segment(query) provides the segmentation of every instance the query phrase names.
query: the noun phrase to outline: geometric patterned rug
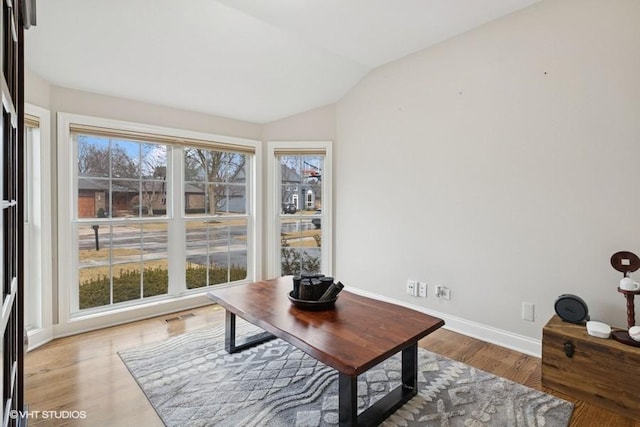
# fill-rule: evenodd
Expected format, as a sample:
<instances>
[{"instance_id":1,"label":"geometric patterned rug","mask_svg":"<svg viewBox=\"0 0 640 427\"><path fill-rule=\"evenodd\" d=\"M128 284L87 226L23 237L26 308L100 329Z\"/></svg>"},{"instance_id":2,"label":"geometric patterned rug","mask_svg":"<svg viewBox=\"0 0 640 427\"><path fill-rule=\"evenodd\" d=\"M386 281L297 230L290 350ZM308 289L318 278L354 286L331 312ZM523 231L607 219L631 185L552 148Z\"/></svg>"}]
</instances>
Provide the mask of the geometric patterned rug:
<instances>
[{"instance_id":1,"label":"geometric patterned rug","mask_svg":"<svg viewBox=\"0 0 640 427\"><path fill-rule=\"evenodd\" d=\"M120 352L121 358L165 424L172 427L234 426L239 427L276 426L288 427L334 426L338 424L337 371L317 361L284 341L277 339L232 355L224 351L224 326L184 334L160 343ZM568 425L573 409L572 403L419 348L418 394L388 418L382 426L445 426L449 427L514 426L540 426L563 427ZM397 355L358 377L358 404L360 412L400 383L400 359ZM252 333L259 329L238 319L238 333Z\"/></svg>"}]
</instances>

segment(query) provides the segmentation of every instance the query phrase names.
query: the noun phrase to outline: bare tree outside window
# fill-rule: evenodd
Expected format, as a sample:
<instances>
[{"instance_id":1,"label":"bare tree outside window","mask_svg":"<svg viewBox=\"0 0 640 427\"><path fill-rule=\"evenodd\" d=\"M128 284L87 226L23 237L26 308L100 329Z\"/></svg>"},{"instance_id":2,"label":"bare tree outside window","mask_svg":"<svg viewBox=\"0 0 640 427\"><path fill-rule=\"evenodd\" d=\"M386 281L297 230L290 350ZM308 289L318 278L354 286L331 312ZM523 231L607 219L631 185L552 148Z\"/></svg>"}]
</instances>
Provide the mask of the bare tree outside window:
<instances>
[{"instance_id":1,"label":"bare tree outside window","mask_svg":"<svg viewBox=\"0 0 640 427\"><path fill-rule=\"evenodd\" d=\"M191 187L185 189L188 213L218 214L231 212L240 213L246 213L246 173L245 168L247 156L242 153L194 148L185 148L185 180L187 185Z\"/></svg>"},{"instance_id":2,"label":"bare tree outside window","mask_svg":"<svg viewBox=\"0 0 640 427\"><path fill-rule=\"evenodd\" d=\"M149 216L154 215L154 207L160 207L166 210L166 190L167 150L166 146L151 144L141 144L141 188L140 203L141 209L146 210Z\"/></svg>"},{"instance_id":3,"label":"bare tree outside window","mask_svg":"<svg viewBox=\"0 0 640 427\"><path fill-rule=\"evenodd\" d=\"M79 176L100 177L110 177L111 154L109 146L109 140L104 138L93 138L83 135L77 136L78 146L78 157L77 159Z\"/></svg>"}]
</instances>

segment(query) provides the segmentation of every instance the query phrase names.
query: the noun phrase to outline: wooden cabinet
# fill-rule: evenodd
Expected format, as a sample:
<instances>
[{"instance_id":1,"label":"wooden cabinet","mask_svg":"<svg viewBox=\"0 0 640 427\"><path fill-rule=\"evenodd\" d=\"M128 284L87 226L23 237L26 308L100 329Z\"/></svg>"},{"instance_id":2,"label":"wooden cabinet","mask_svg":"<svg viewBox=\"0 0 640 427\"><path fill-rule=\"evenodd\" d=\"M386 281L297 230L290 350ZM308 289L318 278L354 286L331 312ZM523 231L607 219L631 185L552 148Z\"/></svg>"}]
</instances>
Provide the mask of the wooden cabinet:
<instances>
[{"instance_id":1,"label":"wooden cabinet","mask_svg":"<svg viewBox=\"0 0 640 427\"><path fill-rule=\"evenodd\" d=\"M596 338L588 335L585 325L573 324L562 321L558 316L554 316L543 329L542 350L542 385L600 406L623 415L640 421L640 348L623 344L611 339Z\"/></svg>"}]
</instances>

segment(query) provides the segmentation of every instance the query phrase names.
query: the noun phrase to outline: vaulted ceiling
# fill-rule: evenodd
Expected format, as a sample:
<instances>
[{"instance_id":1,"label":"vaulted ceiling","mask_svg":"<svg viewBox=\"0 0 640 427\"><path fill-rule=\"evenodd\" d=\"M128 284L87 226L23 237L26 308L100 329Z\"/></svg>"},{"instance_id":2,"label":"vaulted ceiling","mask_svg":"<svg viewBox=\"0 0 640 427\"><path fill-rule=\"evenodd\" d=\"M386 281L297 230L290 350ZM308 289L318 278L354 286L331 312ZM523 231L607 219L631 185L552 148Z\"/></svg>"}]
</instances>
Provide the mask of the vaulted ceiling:
<instances>
[{"instance_id":1,"label":"vaulted ceiling","mask_svg":"<svg viewBox=\"0 0 640 427\"><path fill-rule=\"evenodd\" d=\"M37 25L25 33L25 61L28 68L54 85L259 123L268 122L336 102L372 69L438 43L534 3L538 0L175 0L37 0Z\"/></svg>"}]
</instances>

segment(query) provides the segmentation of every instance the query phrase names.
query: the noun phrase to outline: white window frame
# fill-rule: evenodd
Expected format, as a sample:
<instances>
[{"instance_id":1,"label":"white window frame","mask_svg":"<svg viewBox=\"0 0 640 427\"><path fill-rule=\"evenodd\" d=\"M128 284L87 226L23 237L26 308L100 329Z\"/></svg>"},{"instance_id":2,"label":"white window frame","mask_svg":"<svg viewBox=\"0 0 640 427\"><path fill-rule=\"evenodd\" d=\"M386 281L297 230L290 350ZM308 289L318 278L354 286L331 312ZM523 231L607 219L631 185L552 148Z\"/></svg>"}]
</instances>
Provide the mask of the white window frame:
<instances>
[{"instance_id":1,"label":"white window frame","mask_svg":"<svg viewBox=\"0 0 640 427\"><path fill-rule=\"evenodd\" d=\"M151 125L59 112L57 116L58 128L58 232L60 236L72 236L74 216L77 209L74 190L76 177L76 155L70 129L71 125L86 125L139 133L160 135L187 140L210 141L220 144L250 147L255 153L251 157L250 173L247 177L249 184L247 198L249 199L247 257L247 282L259 280L261 270L262 227L261 214L262 198L258 184L262 171L262 149L260 141ZM58 264L58 302L59 322L54 332L56 336L104 327L146 317L190 308L212 302L206 296L207 288L203 288L198 292L186 289L184 275L185 255L184 236L179 227L192 218L184 216L184 210L175 207L182 206L182 176L178 179L172 179L170 191L177 195L169 226L170 241L169 254L170 270L168 298L128 306L124 305L103 311L72 313L72 299L76 287L78 267L75 257L65 259L65 254L78 252L77 241L70 247L68 238L60 238L58 244L59 257ZM176 177L183 172L177 147L168 151L174 166L172 172Z\"/></svg>"},{"instance_id":2,"label":"white window frame","mask_svg":"<svg viewBox=\"0 0 640 427\"><path fill-rule=\"evenodd\" d=\"M29 176L25 183L26 198L28 198L28 216L25 220L25 263L24 267L25 285L30 288L29 301L25 301L30 310L38 310L39 323L38 327L28 331L29 343L28 349L31 350L53 339L53 292L55 284L52 273L52 259L53 245L52 230L53 226L51 188L52 179L51 124L51 118L50 111L41 107L25 103L24 108L26 114L36 117L39 124L36 137L28 151L30 157L24 160L30 162Z\"/></svg>"},{"instance_id":3,"label":"white window frame","mask_svg":"<svg viewBox=\"0 0 640 427\"><path fill-rule=\"evenodd\" d=\"M284 151L303 155L307 152L313 152L324 151L325 155L322 174L322 207L321 228L322 254L321 259L322 273L328 276L333 276L333 190L333 162L332 141L268 141L267 146L267 178L268 188L266 193L267 201L267 224L266 273L269 278L279 276L281 271L280 241L280 218L281 202L278 196L279 192L279 162L276 153ZM304 202L306 206L306 194Z\"/></svg>"}]
</instances>

